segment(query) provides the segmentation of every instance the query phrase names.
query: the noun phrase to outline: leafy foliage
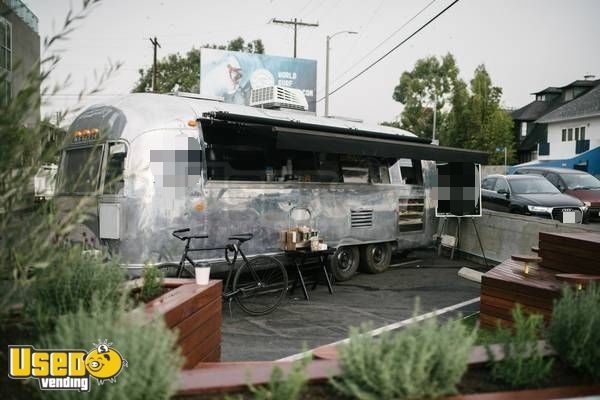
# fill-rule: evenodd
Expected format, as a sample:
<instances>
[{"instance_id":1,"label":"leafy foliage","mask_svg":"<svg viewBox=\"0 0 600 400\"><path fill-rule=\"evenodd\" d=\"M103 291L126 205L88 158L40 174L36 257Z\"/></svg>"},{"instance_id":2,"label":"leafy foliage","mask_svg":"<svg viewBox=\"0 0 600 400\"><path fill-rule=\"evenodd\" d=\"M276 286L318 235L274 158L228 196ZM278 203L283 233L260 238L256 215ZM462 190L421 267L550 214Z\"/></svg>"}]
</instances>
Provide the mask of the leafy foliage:
<instances>
[{"instance_id":1,"label":"leafy foliage","mask_svg":"<svg viewBox=\"0 0 600 400\"><path fill-rule=\"evenodd\" d=\"M294 400L300 398L301 391L306 387L307 379L304 370L310 361L309 356L294 364L286 377L280 367L275 367L272 371L268 385L257 387L249 384L249 390L253 395L255 400Z\"/></svg>"},{"instance_id":2,"label":"leafy foliage","mask_svg":"<svg viewBox=\"0 0 600 400\"><path fill-rule=\"evenodd\" d=\"M422 137L431 138L433 127L433 104L437 95L437 133L442 145L486 151L489 155L489 164L504 164L504 148L507 147L508 163L514 158L513 141L513 122L510 116L501 106L502 89L492 84L491 78L484 65L478 66L469 85L459 78L459 70L451 53L441 58L429 57L418 60L413 70L403 72L399 83L394 90L393 98L403 104L404 108L399 121L384 123L384 125L396 126L410 131Z\"/></svg>"},{"instance_id":3,"label":"leafy foliage","mask_svg":"<svg viewBox=\"0 0 600 400\"><path fill-rule=\"evenodd\" d=\"M85 397L89 399L169 399L177 390L178 374L183 361L176 344L176 333L167 328L162 318L149 319L144 312L125 314L117 309L103 306L95 301L89 310L81 309L75 313L64 315L58 318L55 331L42 339L41 348L53 348L57 349L72 348L90 349L99 340L108 339L127 361L129 366L121 372L114 383L106 383L101 386L92 381L91 390ZM51 391L44 393L48 398L62 399L81 398L81 393L72 391Z\"/></svg>"},{"instance_id":4,"label":"leafy foliage","mask_svg":"<svg viewBox=\"0 0 600 400\"><path fill-rule=\"evenodd\" d=\"M161 294L163 290L163 284L164 280L163 276L161 272L157 267L149 265L144 267L143 278L143 284L141 290L140 296L142 301L146 302L155 298Z\"/></svg>"},{"instance_id":5,"label":"leafy foliage","mask_svg":"<svg viewBox=\"0 0 600 400\"><path fill-rule=\"evenodd\" d=\"M121 289L125 279L124 272L116 262L104 263L99 260L81 255L81 249L76 247L69 251L63 251L63 257L58 264L52 264L41 270L36 274L29 291L27 306L36 324L40 330L50 329L57 316L75 312L79 309L89 311L94 303L103 307L111 308L120 303L122 299Z\"/></svg>"},{"instance_id":6,"label":"leafy foliage","mask_svg":"<svg viewBox=\"0 0 600 400\"><path fill-rule=\"evenodd\" d=\"M491 375L493 379L503 382L514 388L539 386L547 380L552 370L553 360L543 355L537 344L538 336L543 326L543 317L539 315L525 315L519 305L511 312L514 322L514 333L507 329L497 328L495 342L501 344L505 358L497 362L488 344L486 347L491 360Z\"/></svg>"},{"instance_id":7,"label":"leafy foliage","mask_svg":"<svg viewBox=\"0 0 600 400\"><path fill-rule=\"evenodd\" d=\"M433 129L433 105L437 98L438 119L437 123L439 128L445 117L443 109L451 94L453 89L457 82L459 70L452 54L449 53L439 59L433 56L418 60L412 71L405 71L401 76L399 84L394 88L393 99L405 105L400 120L402 128L410 131L422 137L431 138Z\"/></svg>"},{"instance_id":8,"label":"leafy foliage","mask_svg":"<svg viewBox=\"0 0 600 400\"><path fill-rule=\"evenodd\" d=\"M171 92L177 89L186 92L199 92L200 63L200 49L193 48L183 56L176 54L171 54L157 62L157 86L155 91L161 93ZM226 45L207 44L201 47L207 48L263 54L264 52L264 46L260 38L247 43L243 38L239 37L232 40ZM146 69L139 69L140 78L132 92L143 92L151 90L152 80L152 65Z\"/></svg>"},{"instance_id":9,"label":"leafy foliage","mask_svg":"<svg viewBox=\"0 0 600 400\"><path fill-rule=\"evenodd\" d=\"M596 381L600 381L600 286L596 284L591 284L581 291L565 288L562 293L562 297L555 303L552 316L547 335L549 341L560 357L573 367L588 375Z\"/></svg>"},{"instance_id":10,"label":"leafy foliage","mask_svg":"<svg viewBox=\"0 0 600 400\"><path fill-rule=\"evenodd\" d=\"M511 162L514 153L513 144L513 122L510 116L500 105L502 89L492 84L491 78L484 65L479 65L476 70L473 78L470 83L470 95L467 90L466 84L462 83L455 86L451 101L452 108L440 135L441 144L480 150L488 153L489 157L488 164L504 164L504 151L496 150L507 148L508 158L507 162Z\"/></svg>"},{"instance_id":11,"label":"leafy foliage","mask_svg":"<svg viewBox=\"0 0 600 400\"><path fill-rule=\"evenodd\" d=\"M39 120L38 115L42 97L57 93L63 84L48 86L48 79L62 59L53 47L65 40L98 4L100 0L84 0L80 11L70 11L56 34L44 39L43 54L50 54L25 72L26 78L22 86L14 88L15 92L8 102L0 101L0 171L0 227L2 246L0 253L0 277L6 284L0 295L0 320L4 317L9 305L14 302L29 284L36 270L51 265L59 265L70 255L65 255L64 249L57 245L57 238L64 238L83 217L82 210L91 203L92 198L81 198L73 203L71 209L61 213L56 212L50 204L34 204L31 183L35 175L44 163L57 160L59 149L62 143L62 133L46 119ZM79 98L98 91L113 72L119 68L120 64L111 64L99 75L95 88L81 90ZM78 108L62 110L59 119ZM16 65L15 70L26 68L22 65ZM1 75L0 80L7 76Z\"/></svg>"},{"instance_id":12,"label":"leafy foliage","mask_svg":"<svg viewBox=\"0 0 600 400\"><path fill-rule=\"evenodd\" d=\"M340 377L332 381L333 386L344 395L366 400L377 399L416 399L441 396L455 393L457 384L466 370L471 347L475 339L476 331L468 328L458 321L451 321L444 324L440 324L433 318L422 322L413 324L396 334L383 333L378 339L364 333L370 329L365 325L362 330L352 329L349 344L338 347L342 372Z\"/></svg>"}]
</instances>

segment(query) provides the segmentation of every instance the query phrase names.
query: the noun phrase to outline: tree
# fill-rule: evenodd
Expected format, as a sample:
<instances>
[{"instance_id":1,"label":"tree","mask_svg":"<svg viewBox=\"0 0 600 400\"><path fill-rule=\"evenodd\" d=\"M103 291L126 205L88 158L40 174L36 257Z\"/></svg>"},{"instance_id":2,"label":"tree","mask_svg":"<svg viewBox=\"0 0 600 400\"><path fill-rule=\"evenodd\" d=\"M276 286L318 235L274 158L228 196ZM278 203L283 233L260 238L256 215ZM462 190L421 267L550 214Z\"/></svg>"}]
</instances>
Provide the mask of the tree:
<instances>
[{"instance_id":1,"label":"tree","mask_svg":"<svg viewBox=\"0 0 600 400\"><path fill-rule=\"evenodd\" d=\"M475 71L474 76L470 83L470 96L468 93L464 82L456 84L452 97L452 109L449 114L441 138L441 144L479 150L489 152L489 164L504 164L504 147L508 149L509 161L513 156L513 137L512 133L513 123L508 113L501 108L500 103L503 89L492 84L492 80L484 65L479 65Z\"/></svg>"},{"instance_id":2,"label":"tree","mask_svg":"<svg viewBox=\"0 0 600 400\"><path fill-rule=\"evenodd\" d=\"M448 54L440 58L433 56L418 60L412 71L405 71L401 76L399 84L394 88L393 98L404 105L400 120L401 127L422 137L431 138L433 129L433 105L436 100L437 118L438 126L442 126L446 115L444 108L451 95L457 80L459 71L454 58L452 54Z\"/></svg>"},{"instance_id":3,"label":"tree","mask_svg":"<svg viewBox=\"0 0 600 400\"><path fill-rule=\"evenodd\" d=\"M157 62L157 76L156 91L160 93L170 92L176 90L188 92L199 92L200 62L200 49L192 48L184 57L177 54L171 54ZM230 41L225 45L207 44L200 47L234 51L240 51L252 53L263 54L265 49L262 41L258 39L251 42L246 42L241 36ZM145 92L151 90L153 70L151 66L146 69L139 69L140 77L132 92Z\"/></svg>"}]
</instances>

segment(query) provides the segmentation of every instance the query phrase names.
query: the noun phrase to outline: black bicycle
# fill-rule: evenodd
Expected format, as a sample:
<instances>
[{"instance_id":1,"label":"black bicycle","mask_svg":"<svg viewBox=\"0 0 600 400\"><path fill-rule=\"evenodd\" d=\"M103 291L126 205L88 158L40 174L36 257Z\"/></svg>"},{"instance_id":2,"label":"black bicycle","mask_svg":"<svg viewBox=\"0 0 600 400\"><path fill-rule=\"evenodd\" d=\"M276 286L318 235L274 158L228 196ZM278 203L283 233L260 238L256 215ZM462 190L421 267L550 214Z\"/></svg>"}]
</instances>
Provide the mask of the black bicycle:
<instances>
[{"instance_id":1,"label":"black bicycle","mask_svg":"<svg viewBox=\"0 0 600 400\"><path fill-rule=\"evenodd\" d=\"M198 252L214 250L225 250L225 259L229 268L223 291L223 298L230 303L233 298L243 311L254 316L267 314L275 310L284 298L288 288L288 278L286 270L282 263L273 257L264 255L247 258L240 246L244 243L252 239L254 234L249 233L232 235L228 239L229 243L222 247L211 247L193 248L189 246L193 239L208 239L208 234L182 235L190 231L189 227L172 232L173 236L185 242L185 247L179 264L171 263L163 264L159 268L163 270L166 276L174 275L181 278L185 273L194 277L194 268L205 264L195 262L189 255L190 252ZM243 263L239 268L235 268L238 255L242 257Z\"/></svg>"}]
</instances>

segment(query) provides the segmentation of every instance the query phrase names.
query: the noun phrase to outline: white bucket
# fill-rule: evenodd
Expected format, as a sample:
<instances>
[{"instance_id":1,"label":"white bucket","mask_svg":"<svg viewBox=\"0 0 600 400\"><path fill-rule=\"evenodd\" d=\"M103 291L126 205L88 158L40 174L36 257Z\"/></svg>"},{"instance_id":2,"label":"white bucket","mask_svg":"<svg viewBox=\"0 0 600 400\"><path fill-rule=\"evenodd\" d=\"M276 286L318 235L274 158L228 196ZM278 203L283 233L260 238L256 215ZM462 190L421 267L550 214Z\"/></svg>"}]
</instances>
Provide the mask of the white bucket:
<instances>
[{"instance_id":1,"label":"white bucket","mask_svg":"<svg viewBox=\"0 0 600 400\"><path fill-rule=\"evenodd\" d=\"M195 272L196 284L201 285L208 285L209 281L210 273L210 267L195 267Z\"/></svg>"}]
</instances>

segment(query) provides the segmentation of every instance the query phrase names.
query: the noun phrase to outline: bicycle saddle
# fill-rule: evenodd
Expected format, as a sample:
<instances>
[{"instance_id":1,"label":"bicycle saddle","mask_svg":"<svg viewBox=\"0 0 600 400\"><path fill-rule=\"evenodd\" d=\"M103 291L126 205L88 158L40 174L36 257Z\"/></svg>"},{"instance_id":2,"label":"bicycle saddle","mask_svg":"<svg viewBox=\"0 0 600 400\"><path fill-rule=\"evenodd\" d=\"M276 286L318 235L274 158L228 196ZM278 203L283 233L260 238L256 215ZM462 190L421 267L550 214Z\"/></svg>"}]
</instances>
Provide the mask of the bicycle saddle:
<instances>
[{"instance_id":1,"label":"bicycle saddle","mask_svg":"<svg viewBox=\"0 0 600 400\"><path fill-rule=\"evenodd\" d=\"M253 238L253 234L251 233L242 233L240 234L235 234L229 237L228 240L235 240L239 241L240 244L246 241L248 241L252 239Z\"/></svg>"}]
</instances>

